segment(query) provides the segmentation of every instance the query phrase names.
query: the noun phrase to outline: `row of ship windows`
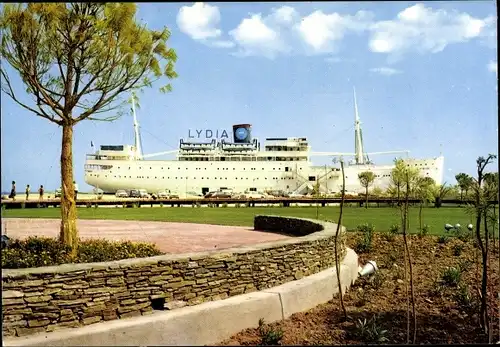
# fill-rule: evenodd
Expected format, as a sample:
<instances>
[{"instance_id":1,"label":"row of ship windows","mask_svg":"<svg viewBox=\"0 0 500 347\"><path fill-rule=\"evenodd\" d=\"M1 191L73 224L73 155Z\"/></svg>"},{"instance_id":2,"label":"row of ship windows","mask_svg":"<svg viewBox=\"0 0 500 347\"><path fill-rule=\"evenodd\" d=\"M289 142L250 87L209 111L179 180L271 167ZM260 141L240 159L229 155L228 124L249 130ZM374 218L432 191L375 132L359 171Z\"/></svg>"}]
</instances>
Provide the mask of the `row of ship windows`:
<instances>
[{"instance_id":1,"label":"row of ship windows","mask_svg":"<svg viewBox=\"0 0 500 347\"><path fill-rule=\"evenodd\" d=\"M92 165L88 164L84 166L86 170L109 170L113 168L113 166L109 165ZM283 170L287 172L292 171L292 168L286 166ZM217 170L221 170L219 169L225 170L229 170L229 168L217 168ZM256 168L250 168L251 171L256 171ZM277 170L281 172L281 167L278 167ZM195 170L202 170L202 168L195 168ZM163 166L159 169L164 170ZM170 167L167 167L167 170L170 170ZM128 169L130 170L131 168L129 165ZM142 169L142 167L138 167L138 169ZM181 170L180 166L177 170ZM187 166L184 170L188 170ZM152 170L152 167L149 167L150 170ZM246 171L246 168L243 168L244 171ZM297 169L302 170L302 167ZM117 167L118 170L121 167ZM205 171L208 168L204 168ZM237 168L233 168L234 171ZM262 168L263 171L266 168ZM273 168L274 171L277 168Z\"/></svg>"},{"instance_id":2,"label":"row of ship windows","mask_svg":"<svg viewBox=\"0 0 500 347\"><path fill-rule=\"evenodd\" d=\"M197 179L197 177L172 177L172 179L177 179L183 180L192 179ZM276 177L272 177L274 178L269 178L272 180L279 180L279 179L283 180L287 179L290 180L294 178L290 177L282 177L280 178ZM150 179L150 177L148 176L136 176L136 178L141 179ZM117 178L127 178L127 176L115 175L112 177ZM91 176L99 177L99 174L88 174ZM202 177L199 179L205 179L209 180L211 178L207 177ZM224 180L223 179L227 180L229 178L225 177L226 178L220 177L220 180ZM241 180L249 180L248 176L247 178L241 178ZM259 178L254 178L256 179L251 179L254 180L259 180ZM154 179L159 179L159 177L154 177ZM213 179L217 180L219 178L215 177ZM108 177L108 175L104 175L104 177ZM128 176L128 178L132 178L132 176ZM161 177L161 179L166 179L164 178L166 177ZM235 180L239 180L236 176ZM167 179L171 179L170 177L165 178ZM268 178L266 176L265 180L269 179Z\"/></svg>"},{"instance_id":3,"label":"row of ship windows","mask_svg":"<svg viewBox=\"0 0 500 347\"><path fill-rule=\"evenodd\" d=\"M238 161L272 161L270 162L279 161L307 161L307 157L240 157L183 157L178 157L179 161L233 161L231 162Z\"/></svg>"}]
</instances>

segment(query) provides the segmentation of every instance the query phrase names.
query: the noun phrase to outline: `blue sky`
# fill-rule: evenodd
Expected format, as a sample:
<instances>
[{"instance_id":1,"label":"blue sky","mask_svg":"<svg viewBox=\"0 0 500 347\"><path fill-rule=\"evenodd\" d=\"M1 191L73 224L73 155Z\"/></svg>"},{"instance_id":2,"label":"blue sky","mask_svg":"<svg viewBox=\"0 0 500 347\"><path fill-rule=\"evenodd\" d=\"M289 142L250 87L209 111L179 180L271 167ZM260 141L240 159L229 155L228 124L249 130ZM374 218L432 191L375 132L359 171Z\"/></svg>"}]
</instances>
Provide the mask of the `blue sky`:
<instances>
[{"instance_id":1,"label":"blue sky","mask_svg":"<svg viewBox=\"0 0 500 347\"><path fill-rule=\"evenodd\" d=\"M356 88L366 151L410 150L413 157L434 157L442 152L445 157L445 180L454 184L454 175L459 172L474 173L476 156L498 152L496 9L494 1L458 2L351 2L313 3L140 3L137 18L147 23L150 28L170 27L172 34L170 44L178 53L176 68L179 77L173 81L173 93L161 94L156 86L140 94L139 120L141 124L144 153L152 153L175 149L181 137L187 138L189 129L230 129L232 124L249 123L253 124L253 135L259 138L301 136L308 137L314 151L352 152L354 147L352 87ZM11 180L16 180L20 191L27 183L34 187L42 184L50 191L60 186L59 169L61 129L44 119L38 118L18 106L2 93L1 104L1 175L2 191L9 190ZM74 152L75 177L82 190L91 190L84 182L84 156L91 151L90 145L133 143L132 117L127 115L112 123L85 121L75 127ZM372 158L382 164L391 160L394 156ZM13 86L22 93L25 89L16 77ZM315 163L327 164L327 158L313 158Z\"/></svg>"}]
</instances>

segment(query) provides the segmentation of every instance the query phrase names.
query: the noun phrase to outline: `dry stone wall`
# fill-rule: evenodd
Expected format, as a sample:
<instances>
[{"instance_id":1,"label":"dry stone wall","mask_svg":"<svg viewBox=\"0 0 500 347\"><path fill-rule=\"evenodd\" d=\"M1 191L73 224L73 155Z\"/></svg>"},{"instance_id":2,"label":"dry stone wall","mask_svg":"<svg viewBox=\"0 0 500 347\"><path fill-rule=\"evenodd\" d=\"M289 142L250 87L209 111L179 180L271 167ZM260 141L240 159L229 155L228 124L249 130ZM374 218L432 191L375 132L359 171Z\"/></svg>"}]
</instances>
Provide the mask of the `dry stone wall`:
<instances>
[{"instance_id":1,"label":"dry stone wall","mask_svg":"<svg viewBox=\"0 0 500 347\"><path fill-rule=\"evenodd\" d=\"M323 270L335 265L333 250L336 225L312 220L269 216L255 216L254 229L261 230L268 225L270 229L302 236L305 230L312 233L305 236L269 243L201 253L162 256L138 259L130 259L105 263L79 264L68 264L57 266L26 269L2 270L2 291L3 335L8 336L20 336L51 331L61 328L82 326L108 320L149 314L156 309L171 309L187 305L191 305L273 287ZM339 236L340 260L345 256L345 235L343 231Z\"/></svg>"}]
</instances>

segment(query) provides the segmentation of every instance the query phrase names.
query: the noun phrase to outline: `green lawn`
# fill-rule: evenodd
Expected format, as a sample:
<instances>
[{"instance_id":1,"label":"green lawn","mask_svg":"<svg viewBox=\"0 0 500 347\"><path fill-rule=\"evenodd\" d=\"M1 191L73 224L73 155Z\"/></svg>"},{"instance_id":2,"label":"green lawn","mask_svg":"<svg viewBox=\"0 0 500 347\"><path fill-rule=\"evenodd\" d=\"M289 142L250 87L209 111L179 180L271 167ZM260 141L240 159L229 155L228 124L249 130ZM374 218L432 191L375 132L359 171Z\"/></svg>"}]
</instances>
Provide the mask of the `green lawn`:
<instances>
[{"instance_id":1,"label":"green lawn","mask_svg":"<svg viewBox=\"0 0 500 347\"><path fill-rule=\"evenodd\" d=\"M325 219L334 221L338 220L339 207L291 207L285 208L281 207L246 207L236 208L232 207L206 208L173 208L167 207L159 208L104 208L78 208L78 217L82 219L146 220L153 221L185 222L224 225L253 226L253 215L262 214L280 215L311 218L316 218L318 213L319 219ZM386 207L376 208L344 207L343 224L350 230L355 229L357 225L365 223L372 223L378 231L388 230L392 224L400 224L399 209ZM468 224L473 222L471 217L465 213L464 209L455 207L451 208L423 208L423 224L427 224L431 227L430 234L439 235L444 233L444 224L448 223L453 224L460 223L464 228ZM44 209L7 209L2 211L2 217L31 218L59 218L60 213L58 208L46 208ZM415 232L418 227L418 208L411 208L410 213L410 231Z\"/></svg>"}]
</instances>

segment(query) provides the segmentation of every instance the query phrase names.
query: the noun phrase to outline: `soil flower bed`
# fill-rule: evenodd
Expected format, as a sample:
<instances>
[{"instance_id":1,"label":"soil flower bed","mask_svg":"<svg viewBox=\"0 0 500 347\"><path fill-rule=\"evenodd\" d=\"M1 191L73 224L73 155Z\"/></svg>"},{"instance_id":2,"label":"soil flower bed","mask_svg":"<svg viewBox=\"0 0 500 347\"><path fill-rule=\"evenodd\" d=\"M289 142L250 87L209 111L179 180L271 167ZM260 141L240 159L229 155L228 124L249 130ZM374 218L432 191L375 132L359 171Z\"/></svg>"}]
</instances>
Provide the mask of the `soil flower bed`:
<instances>
[{"instance_id":1,"label":"soil flower bed","mask_svg":"<svg viewBox=\"0 0 500 347\"><path fill-rule=\"evenodd\" d=\"M258 329L248 329L223 342L222 345L254 345L258 344L279 345L317 345L383 343L406 343L407 307L406 289L404 278L404 258L402 237L397 235L390 238L383 234L375 233L370 251L358 254L363 265L369 260L375 260L379 267L378 273L368 279L360 278L344 297L349 319L344 322L338 297L307 312L294 314L283 322L264 324ZM480 331L478 321L480 280L480 252L471 240L464 242L456 238L428 236L424 237L413 236L409 238L413 261L417 319L417 344L437 344L441 343L454 344L487 342L488 338ZM497 341L499 335L498 322L499 303L497 298L499 282L498 243L490 254L489 281L490 317L493 327L493 344ZM347 243L350 248L354 248L362 238L361 233L350 233Z\"/></svg>"}]
</instances>

